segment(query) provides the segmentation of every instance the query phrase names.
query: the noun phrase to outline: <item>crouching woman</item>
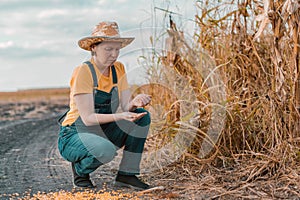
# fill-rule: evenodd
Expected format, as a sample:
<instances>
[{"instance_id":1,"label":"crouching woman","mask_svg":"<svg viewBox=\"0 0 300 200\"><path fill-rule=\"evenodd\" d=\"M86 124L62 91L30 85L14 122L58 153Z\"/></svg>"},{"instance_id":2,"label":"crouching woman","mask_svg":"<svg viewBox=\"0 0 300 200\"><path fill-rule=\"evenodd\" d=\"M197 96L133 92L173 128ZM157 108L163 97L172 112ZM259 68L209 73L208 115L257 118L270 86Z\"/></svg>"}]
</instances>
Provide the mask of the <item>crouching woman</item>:
<instances>
[{"instance_id":1,"label":"crouching woman","mask_svg":"<svg viewBox=\"0 0 300 200\"><path fill-rule=\"evenodd\" d=\"M151 96L144 94L139 94L132 101L130 98L130 93L125 71L123 64L117 61L120 49L132 42L134 38L120 36L118 26L116 22L100 22L94 29L91 36L82 38L78 43L81 48L91 52L91 56L90 60L77 67L74 71L70 83L70 108L61 123L58 144L59 151L62 157L71 163L71 168L73 172L73 182L75 187L91 188L95 187L90 178L89 174L96 170L100 166L111 161L115 156L118 149L123 147L123 155L115 181L116 185L131 187L139 189L147 189L151 187L136 176L140 173L140 163L145 141L149 130L150 120L150 115L143 107L149 104L151 100ZM123 112L116 112L120 104Z\"/></svg>"}]
</instances>

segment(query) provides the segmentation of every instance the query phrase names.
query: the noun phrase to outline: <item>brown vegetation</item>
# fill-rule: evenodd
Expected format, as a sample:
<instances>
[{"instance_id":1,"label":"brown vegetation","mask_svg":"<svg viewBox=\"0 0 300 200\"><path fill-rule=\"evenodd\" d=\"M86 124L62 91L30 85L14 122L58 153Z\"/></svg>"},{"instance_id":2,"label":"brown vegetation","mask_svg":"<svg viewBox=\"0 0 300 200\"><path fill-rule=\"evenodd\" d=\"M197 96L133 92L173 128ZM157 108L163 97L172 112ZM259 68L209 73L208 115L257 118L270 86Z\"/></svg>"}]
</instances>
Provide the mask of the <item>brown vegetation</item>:
<instances>
[{"instance_id":1,"label":"brown vegetation","mask_svg":"<svg viewBox=\"0 0 300 200\"><path fill-rule=\"evenodd\" d=\"M195 72L197 68L205 69L206 65L198 61L207 52L216 64L216 72L220 74L226 89L226 123L218 141L214 146L215 152L205 159L200 158L192 152L184 154L182 161L172 168L167 168L165 174L170 178L183 180L185 178L168 174L176 171L181 171L180 176L185 174L188 182L188 178L194 180L192 186L185 185L177 189L211 198L223 197L228 198L299 198L300 178L300 97L300 49L300 2L286 0L268 1L244 0L246 1L222 1L218 5L205 1L198 1L199 14L195 18L199 30L195 32L196 42L193 46L189 46L185 40L183 35L175 26L171 20L168 41L169 49L163 61L164 66L173 67L178 74L187 78L191 87L196 94L197 99L200 109L199 113L201 118L211 119L210 113L201 111L201 107L211 107L208 96L204 87L199 88L203 82ZM201 137L204 138L208 135L203 134L207 129L205 122L196 127ZM202 142L200 140L195 148L201 149ZM175 84L171 80L170 87ZM179 170L180 165L183 171Z\"/></svg>"},{"instance_id":2,"label":"brown vegetation","mask_svg":"<svg viewBox=\"0 0 300 200\"><path fill-rule=\"evenodd\" d=\"M67 109L68 105L69 95L69 89L65 88L54 88L52 89L38 89L22 90L15 92L0 92L0 114L1 112L0 121L6 121L17 120L29 118L42 118L46 116L52 115L56 115L62 112Z\"/></svg>"},{"instance_id":3,"label":"brown vegetation","mask_svg":"<svg viewBox=\"0 0 300 200\"><path fill-rule=\"evenodd\" d=\"M12 102L31 101L48 101L62 99L68 99L69 97L69 89L67 88L51 88L47 89L34 89L22 90L15 92L0 92L0 102L6 103L8 102Z\"/></svg>"}]
</instances>

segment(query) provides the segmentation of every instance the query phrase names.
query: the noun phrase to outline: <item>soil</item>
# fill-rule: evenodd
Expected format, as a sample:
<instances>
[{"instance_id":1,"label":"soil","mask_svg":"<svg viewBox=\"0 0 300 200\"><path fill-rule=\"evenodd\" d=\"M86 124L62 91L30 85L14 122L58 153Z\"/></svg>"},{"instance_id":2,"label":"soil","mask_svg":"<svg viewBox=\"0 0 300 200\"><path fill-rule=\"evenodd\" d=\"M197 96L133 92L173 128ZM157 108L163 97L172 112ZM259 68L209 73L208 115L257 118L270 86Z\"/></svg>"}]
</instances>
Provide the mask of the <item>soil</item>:
<instances>
[{"instance_id":1,"label":"soil","mask_svg":"<svg viewBox=\"0 0 300 200\"><path fill-rule=\"evenodd\" d=\"M57 138L59 127L57 120L62 113L67 110L68 100L67 91L58 92L54 90L47 93L43 91L34 92L25 94L31 97L27 98L21 95L0 93L0 199L18 199L42 193L49 194L64 191L76 195L78 190L73 189L71 169L70 163L64 160L60 155L57 149ZM271 174L263 174L252 181L245 181L255 168L262 165L260 160L254 160L254 168L249 167L248 160L232 167L222 167L216 168L209 165L201 165L192 158L188 166L179 162L172 164L162 171L154 172L141 176L144 180L152 185L162 185L166 189L142 193L138 193L132 189L116 188L113 184L121 154L118 153L118 157L111 162L100 167L90 175L97 188L91 193L95 194L101 191L115 192L113 194L131 194L142 199L236 199L237 195L241 199L299 199L299 170L299 166L292 168L288 168L280 173L284 175L277 178ZM49 198L43 197L34 199L56 199L53 197ZM68 199L78 199L77 195ZM188 162L188 157L184 157L185 162Z\"/></svg>"},{"instance_id":2,"label":"soil","mask_svg":"<svg viewBox=\"0 0 300 200\"><path fill-rule=\"evenodd\" d=\"M62 113L67 109L67 99L56 101L34 101L0 102L0 138L0 199L7 199L14 197L30 196L40 192L46 193L60 191L60 190L69 191L73 190L71 169L70 163L64 160L60 155L57 148L57 138L59 127L57 120ZM91 174L91 179L97 186L96 190L107 188L115 189L113 183L116 172L115 168L108 165L103 165ZM128 189L124 191L130 192Z\"/></svg>"}]
</instances>

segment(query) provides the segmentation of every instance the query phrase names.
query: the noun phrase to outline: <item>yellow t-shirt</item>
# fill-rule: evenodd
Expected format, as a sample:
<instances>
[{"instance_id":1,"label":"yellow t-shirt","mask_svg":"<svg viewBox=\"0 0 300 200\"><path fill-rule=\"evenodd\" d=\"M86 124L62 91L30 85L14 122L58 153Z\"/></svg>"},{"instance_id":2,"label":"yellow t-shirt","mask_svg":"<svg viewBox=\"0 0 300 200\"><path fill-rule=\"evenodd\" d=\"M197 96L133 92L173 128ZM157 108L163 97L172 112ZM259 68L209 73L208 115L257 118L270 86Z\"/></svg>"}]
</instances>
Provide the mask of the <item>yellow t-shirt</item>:
<instances>
[{"instance_id":1,"label":"yellow t-shirt","mask_svg":"<svg viewBox=\"0 0 300 200\"><path fill-rule=\"evenodd\" d=\"M70 83L70 109L67 114L63 122L62 121L62 126L70 125L75 122L79 115L78 110L76 104L74 100L74 95L78 94L82 94L93 93L93 79L92 74L87 64L83 64L75 68L72 75ZM109 93L114 85L113 82L112 71L111 69L108 77L101 74L92 58L90 61L94 66L96 73L98 81L98 89ZM117 85L119 93L124 90L128 89L128 84L124 66L123 64L117 61L114 64L116 70L118 82Z\"/></svg>"}]
</instances>

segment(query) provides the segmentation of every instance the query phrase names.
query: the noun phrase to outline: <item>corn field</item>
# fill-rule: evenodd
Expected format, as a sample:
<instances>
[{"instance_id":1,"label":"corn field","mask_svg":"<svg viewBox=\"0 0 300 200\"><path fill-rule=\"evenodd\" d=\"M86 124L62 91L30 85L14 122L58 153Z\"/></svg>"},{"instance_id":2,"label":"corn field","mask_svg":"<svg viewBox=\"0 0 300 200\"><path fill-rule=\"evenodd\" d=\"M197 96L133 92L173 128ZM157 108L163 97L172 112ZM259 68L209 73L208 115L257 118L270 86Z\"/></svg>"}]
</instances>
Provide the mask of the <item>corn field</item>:
<instances>
[{"instance_id":1,"label":"corn field","mask_svg":"<svg viewBox=\"0 0 300 200\"><path fill-rule=\"evenodd\" d=\"M255 199L259 198L276 199L282 199L289 198L296 199L300 197L300 87L300 0L238 0L213 2L206 0L196 2L197 12L195 18L196 30L194 34L194 43L192 47L186 43L184 34L172 19L170 19L167 42L168 51L160 59L164 67L161 81L172 88L176 85L179 89L178 98L189 95L185 90L192 90L195 95L194 103L198 105L199 109L196 118L200 122L192 125L198 130L198 134L188 152L183 155L181 161L165 169L167 178L184 179L169 173L180 172L180 176L185 176L190 180L194 180L195 184L188 181L191 186L173 186L183 193L188 192L201 198L228 198ZM212 98L209 93L210 88L197 72L196 68L200 66L201 70L208 66L203 64L203 51L216 63L216 69L225 87L225 103L219 103L226 108L226 121L220 136L214 146L214 152L203 158L199 158L197 150L202 148L205 133L208 129L208 122L211 118L211 102ZM184 85L178 77L184 77L190 87L180 86ZM152 79L158 79L157 75L153 75Z\"/></svg>"},{"instance_id":2,"label":"corn field","mask_svg":"<svg viewBox=\"0 0 300 200\"><path fill-rule=\"evenodd\" d=\"M239 3L237 9L229 12L220 17L221 8L216 7L209 10L202 9L202 14L196 17L199 28L198 43L212 55L218 65L223 65L222 70L228 101L227 109L229 114L226 128L222 137L223 152L227 154L233 153L258 152L266 151L267 154L281 155L276 152L289 147L299 147L300 124L299 120L300 96L299 78L300 70L300 4L296 1L246 1ZM203 4L208 5L208 1Z\"/></svg>"}]
</instances>

